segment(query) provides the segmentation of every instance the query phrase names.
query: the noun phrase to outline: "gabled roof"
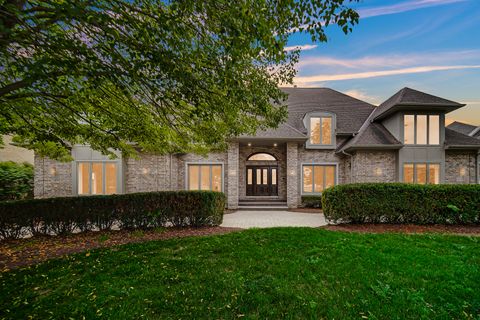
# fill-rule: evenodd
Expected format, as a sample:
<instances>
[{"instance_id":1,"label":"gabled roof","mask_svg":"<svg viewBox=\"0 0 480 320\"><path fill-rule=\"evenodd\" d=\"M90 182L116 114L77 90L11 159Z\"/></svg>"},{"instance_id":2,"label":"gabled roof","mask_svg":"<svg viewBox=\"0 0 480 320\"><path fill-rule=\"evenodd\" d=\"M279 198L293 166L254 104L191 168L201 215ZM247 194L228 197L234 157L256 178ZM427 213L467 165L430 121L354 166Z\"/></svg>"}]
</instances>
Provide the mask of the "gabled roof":
<instances>
[{"instance_id":1,"label":"gabled roof","mask_svg":"<svg viewBox=\"0 0 480 320\"><path fill-rule=\"evenodd\" d=\"M427 111L429 110L449 112L464 106L465 105L453 101L442 98L409 88L405 87L381 104L375 111L373 120L379 120L400 110L416 110L414 111L423 110Z\"/></svg>"},{"instance_id":2,"label":"gabled roof","mask_svg":"<svg viewBox=\"0 0 480 320\"><path fill-rule=\"evenodd\" d=\"M474 134L476 129L480 128L479 127L472 125L456 121L446 127L457 132L459 132L466 135L471 135L473 132Z\"/></svg>"},{"instance_id":3,"label":"gabled roof","mask_svg":"<svg viewBox=\"0 0 480 320\"><path fill-rule=\"evenodd\" d=\"M290 126L305 134L308 133L303 123L304 115L310 112L330 112L336 114L336 134L352 134L357 133L362 125L374 109L375 106L342 93L328 88L282 88L283 91L289 94L287 102L289 116L287 122Z\"/></svg>"},{"instance_id":4,"label":"gabled roof","mask_svg":"<svg viewBox=\"0 0 480 320\"><path fill-rule=\"evenodd\" d=\"M445 130L445 144L447 148L453 148L466 149L464 148L480 149L480 139L463 134L446 127Z\"/></svg>"}]
</instances>

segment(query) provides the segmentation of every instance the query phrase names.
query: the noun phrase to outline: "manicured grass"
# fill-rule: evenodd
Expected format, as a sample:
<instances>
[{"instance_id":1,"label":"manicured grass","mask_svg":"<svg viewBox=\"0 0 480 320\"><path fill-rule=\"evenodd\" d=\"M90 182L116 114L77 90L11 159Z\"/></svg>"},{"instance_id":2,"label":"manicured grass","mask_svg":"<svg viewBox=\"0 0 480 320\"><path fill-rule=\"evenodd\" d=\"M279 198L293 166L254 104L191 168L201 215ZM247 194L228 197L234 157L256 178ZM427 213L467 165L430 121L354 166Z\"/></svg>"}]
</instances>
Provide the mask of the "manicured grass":
<instances>
[{"instance_id":1,"label":"manicured grass","mask_svg":"<svg viewBox=\"0 0 480 320\"><path fill-rule=\"evenodd\" d=\"M55 260L24 270L16 270L0 275L0 317L11 318L82 318L159 318L166 319L221 318L232 319L325 318L336 319L357 318L385 319L480 318L480 238L432 235L370 234L352 234L305 228L274 229L252 230L220 236L189 238L134 244L73 255L61 260Z\"/></svg>"}]
</instances>

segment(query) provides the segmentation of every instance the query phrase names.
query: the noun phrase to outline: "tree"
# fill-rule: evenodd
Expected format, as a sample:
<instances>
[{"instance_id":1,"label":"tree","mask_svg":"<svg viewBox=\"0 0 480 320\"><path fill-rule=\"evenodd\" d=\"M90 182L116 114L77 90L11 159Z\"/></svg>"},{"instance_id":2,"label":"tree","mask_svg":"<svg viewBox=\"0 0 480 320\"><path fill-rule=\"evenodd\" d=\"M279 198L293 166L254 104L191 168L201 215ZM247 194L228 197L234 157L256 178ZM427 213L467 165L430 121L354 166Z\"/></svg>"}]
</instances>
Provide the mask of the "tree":
<instances>
[{"instance_id":1,"label":"tree","mask_svg":"<svg viewBox=\"0 0 480 320\"><path fill-rule=\"evenodd\" d=\"M253 134L257 128L276 127L286 116L286 109L279 106L285 98L278 85L292 83L299 51L285 51L285 46L292 31L308 32L313 41L327 41L325 27L332 23L348 34L358 21L358 14L344 3L351 0L169 0L0 0L0 134L16 134L16 141L42 154L58 159L68 157L70 146L75 143L88 144L106 154L115 148L130 156L137 149L159 152L203 152L224 147L225 139L242 134Z\"/></svg>"}]
</instances>

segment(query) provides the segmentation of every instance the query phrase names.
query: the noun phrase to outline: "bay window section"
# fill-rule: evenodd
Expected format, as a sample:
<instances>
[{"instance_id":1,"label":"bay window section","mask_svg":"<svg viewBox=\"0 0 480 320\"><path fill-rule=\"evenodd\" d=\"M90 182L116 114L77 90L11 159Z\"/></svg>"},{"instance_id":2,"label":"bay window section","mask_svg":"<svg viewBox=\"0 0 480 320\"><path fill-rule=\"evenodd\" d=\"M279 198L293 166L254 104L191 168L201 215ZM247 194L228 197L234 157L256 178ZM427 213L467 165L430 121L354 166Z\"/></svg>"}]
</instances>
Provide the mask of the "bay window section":
<instances>
[{"instance_id":1,"label":"bay window section","mask_svg":"<svg viewBox=\"0 0 480 320\"><path fill-rule=\"evenodd\" d=\"M213 191L222 192L223 186L223 177L222 172L223 172L221 164L188 164L188 171L187 184L188 190L206 190Z\"/></svg>"},{"instance_id":2,"label":"bay window section","mask_svg":"<svg viewBox=\"0 0 480 320\"><path fill-rule=\"evenodd\" d=\"M101 161L99 162L77 162L77 191L78 195L93 195L112 194L117 193L117 163Z\"/></svg>"},{"instance_id":3,"label":"bay window section","mask_svg":"<svg viewBox=\"0 0 480 320\"><path fill-rule=\"evenodd\" d=\"M336 184L336 165L303 165L302 173L303 179L302 193L306 194L309 193L320 193L324 190Z\"/></svg>"},{"instance_id":4,"label":"bay window section","mask_svg":"<svg viewBox=\"0 0 480 320\"><path fill-rule=\"evenodd\" d=\"M440 164L430 163L405 163L403 166L403 183L429 184L440 184Z\"/></svg>"},{"instance_id":5,"label":"bay window section","mask_svg":"<svg viewBox=\"0 0 480 320\"><path fill-rule=\"evenodd\" d=\"M440 145L440 115L404 115L404 145Z\"/></svg>"}]
</instances>

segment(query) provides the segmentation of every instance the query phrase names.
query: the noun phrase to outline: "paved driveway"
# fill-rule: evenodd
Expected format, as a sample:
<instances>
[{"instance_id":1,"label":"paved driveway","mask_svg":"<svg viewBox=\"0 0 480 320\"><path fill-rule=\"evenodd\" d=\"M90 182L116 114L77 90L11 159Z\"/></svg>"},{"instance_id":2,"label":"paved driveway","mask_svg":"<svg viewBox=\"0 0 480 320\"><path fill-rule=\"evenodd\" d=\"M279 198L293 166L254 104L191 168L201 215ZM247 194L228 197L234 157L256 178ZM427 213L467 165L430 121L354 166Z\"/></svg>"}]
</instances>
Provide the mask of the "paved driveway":
<instances>
[{"instance_id":1,"label":"paved driveway","mask_svg":"<svg viewBox=\"0 0 480 320\"><path fill-rule=\"evenodd\" d=\"M223 222L221 226L226 227L251 228L288 227L317 227L327 225L323 214L315 213L304 213L285 211L247 211L240 210L236 212L224 215Z\"/></svg>"}]
</instances>

